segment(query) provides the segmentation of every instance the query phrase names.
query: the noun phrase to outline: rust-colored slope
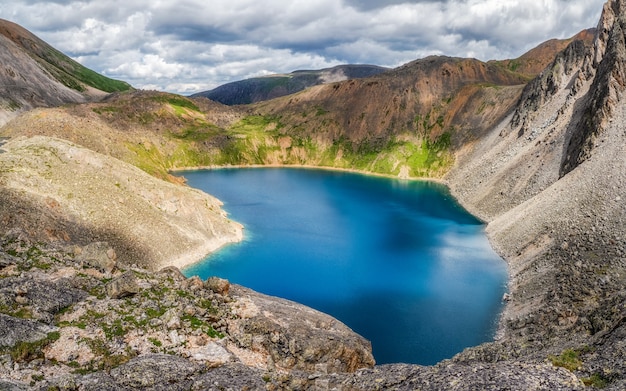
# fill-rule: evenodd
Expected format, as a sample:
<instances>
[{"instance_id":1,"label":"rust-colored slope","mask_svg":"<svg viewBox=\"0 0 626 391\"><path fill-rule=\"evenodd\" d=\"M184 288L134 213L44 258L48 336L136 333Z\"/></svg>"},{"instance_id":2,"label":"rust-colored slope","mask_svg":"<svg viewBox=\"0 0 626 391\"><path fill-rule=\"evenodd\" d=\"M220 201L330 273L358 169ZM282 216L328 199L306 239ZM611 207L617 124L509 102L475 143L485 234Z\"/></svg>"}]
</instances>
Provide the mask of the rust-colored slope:
<instances>
[{"instance_id":1,"label":"rust-colored slope","mask_svg":"<svg viewBox=\"0 0 626 391\"><path fill-rule=\"evenodd\" d=\"M355 80L315 87L296 95L262 103L252 107L263 114L279 115L287 133L309 134L313 139L328 142L344 137L354 142L374 145L394 135L411 134L420 137L435 138L445 132L450 132L468 137L468 133L479 132L491 126L512 108L527 80L522 76L497 66L476 60L445 57L429 57L408 64L378 76L361 80Z\"/></svg>"}]
</instances>

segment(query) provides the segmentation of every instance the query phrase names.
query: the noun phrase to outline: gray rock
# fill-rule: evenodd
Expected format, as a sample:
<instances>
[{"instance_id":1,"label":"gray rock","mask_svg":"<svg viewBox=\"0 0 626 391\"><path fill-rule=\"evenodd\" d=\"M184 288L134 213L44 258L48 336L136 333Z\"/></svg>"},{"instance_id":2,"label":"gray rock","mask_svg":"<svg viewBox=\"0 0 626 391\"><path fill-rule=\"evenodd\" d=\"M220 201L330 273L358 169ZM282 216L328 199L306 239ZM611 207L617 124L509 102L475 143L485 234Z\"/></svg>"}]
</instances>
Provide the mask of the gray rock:
<instances>
[{"instance_id":1,"label":"gray rock","mask_svg":"<svg viewBox=\"0 0 626 391\"><path fill-rule=\"evenodd\" d=\"M12 317L4 314L0 314L0 347L10 347L14 346L19 342L33 342L41 340L47 337L47 334L58 329L43 323L28 319L21 319Z\"/></svg>"},{"instance_id":2,"label":"gray rock","mask_svg":"<svg viewBox=\"0 0 626 391\"><path fill-rule=\"evenodd\" d=\"M548 364L530 364L515 362L506 362L494 364L468 365L456 365L444 362L432 367L423 367L415 365L401 364L394 364L378 366L373 369L366 369L350 375L345 376L343 381L341 375L333 375L328 378L329 385L346 390L416 390L431 391L448 390L452 391L525 390L566 391L581 390L585 388L575 375L562 368L554 367Z\"/></svg>"},{"instance_id":3,"label":"gray rock","mask_svg":"<svg viewBox=\"0 0 626 391\"><path fill-rule=\"evenodd\" d=\"M68 280L62 279L57 281L43 280L20 277L9 277L0 280L0 303L28 303L34 312L38 312L40 317L46 320L63 309L83 299L87 296L86 292L79 289L74 288ZM51 316L44 316L46 312Z\"/></svg>"},{"instance_id":4,"label":"gray rock","mask_svg":"<svg viewBox=\"0 0 626 391\"><path fill-rule=\"evenodd\" d=\"M237 285L231 285L231 293L234 308L248 301L255 309L230 322L228 332L242 347L265 352L279 367L314 372L319 364L327 364L328 371L339 372L352 372L360 368L373 367L374 361L371 350L371 343L331 316L294 302L261 294Z\"/></svg>"},{"instance_id":5,"label":"gray rock","mask_svg":"<svg viewBox=\"0 0 626 391\"><path fill-rule=\"evenodd\" d=\"M21 383L14 382L0 379L0 391L19 391L28 390L31 388L28 385Z\"/></svg>"},{"instance_id":6,"label":"gray rock","mask_svg":"<svg viewBox=\"0 0 626 391\"><path fill-rule=\"evenodd\" d=\"M186 278L182 273L179 268L178 268L174 266L169 266L162 269L157 273L161 274L166 275L173 278L175 282L176 281L182 281L186 280Z\"/></svg>"},{"instance_id":7,"label":"gray rock","mask_svg":"<svg viewBox=\"0 0 626 391\"><path fill-rule=\"evenodd\" d=\"M142 290L138 284L137 278L134 272L128 271L111 281L106 285L106 291L108 296L114 299L117 299L133 295L140 292Z\"/></svg>"},{"instance_id":8,"label":"gray rock","mask_svg":"<svg viewBox=\"0 0 626 391\"><path fill-rule=\"evenodd\" d=\"M111 273L117 265L117 256L114 249L110 247L108 243L104 242L95 242L82 247L77 251L76 260L79 262L83 262L97 268L106 273Z\"/></svg>"},{"instance_id":9,"label":"gray rock","mask_svg":"<svg viewBox=\"0 0 626 391\"><path fill-rule=\"evenodd\" d=\"M211 369L207 372L197 377L192 386L192 390L215 391L264 390L266 384L263 371L240 364L227 364L225 365Z\"/></svg>"},{"instance_id":10,"label":"gray rock","mask_svg":"<svg viewBox=\"0 0 626 391\"><path fill-rule=\"evenodd\" d=\"M131 390L116 383L113 377L108 374L104 372L98 372L79 377L77 380L75 381L81 391L116 391Z\"/></svg>"},{"instance_id":11,"label":"gray rock","mask_svg":"<svg viewBox=\"0 0 626 391\"><path fill-rule=\"evenodd\" d=\"M136 357L125 364L112 370L110 374L119 385L133 389L168 390L189 390L193 383L192 376L201 372L201 367L183 358L177 356L161 354L154 354Z\"/></svg>"}]
</instances>

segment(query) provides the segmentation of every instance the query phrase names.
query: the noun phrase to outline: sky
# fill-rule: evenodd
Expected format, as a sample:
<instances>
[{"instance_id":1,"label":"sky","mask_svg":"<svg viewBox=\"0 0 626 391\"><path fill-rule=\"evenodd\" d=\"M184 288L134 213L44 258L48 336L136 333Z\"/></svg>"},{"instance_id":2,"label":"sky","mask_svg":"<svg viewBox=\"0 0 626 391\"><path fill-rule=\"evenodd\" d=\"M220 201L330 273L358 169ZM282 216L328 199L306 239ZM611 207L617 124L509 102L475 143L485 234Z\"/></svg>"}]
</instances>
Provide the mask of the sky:
<instances>
[{"instance_id":1,"label":"sky","mask_svg":"<svg viewBox=\"0 0 626 391\"><path fill-rule=\"evenodd\" d=\"M597 27L604 0L263 0L1 0L0 17L21 25L54 47L91 69L110 77L127 81L136 88L173 92L185 95L208 90L229 82L259 76L305 69L320 69L342 64L369 64L393 67L430 55L442 55L477 58L482 60L516 58L540 43L552 38L569 38L585 28Z\"/></svg>"}]
</instances>

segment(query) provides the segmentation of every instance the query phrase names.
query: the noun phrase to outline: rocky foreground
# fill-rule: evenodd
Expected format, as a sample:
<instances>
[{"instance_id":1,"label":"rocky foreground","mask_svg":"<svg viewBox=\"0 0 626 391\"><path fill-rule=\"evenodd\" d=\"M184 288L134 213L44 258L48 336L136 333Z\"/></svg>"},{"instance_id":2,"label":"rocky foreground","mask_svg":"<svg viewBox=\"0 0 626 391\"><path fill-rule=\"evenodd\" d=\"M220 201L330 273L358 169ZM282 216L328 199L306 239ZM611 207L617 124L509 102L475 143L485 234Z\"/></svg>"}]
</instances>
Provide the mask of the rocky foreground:
<instances>
[{"instance_id":1,"label":"rocky foreground","mask_svg":"<svg viewBox=\"0 0 626 391\"><path fill-rule=\"evenodd\" d=\"M294 389L316 385L331 373L351 372L374 364L370 343L330 316L293 302L265 296L216 277L203 282L198 278L185 278L176 267L167 267L155 273L144 269L123 267L114 261L115 251L104 243L94 243L84 247L69 249L47 247L32 243L23 232L13 231L0 238L0 346L4 346L0 361L0 389L79 389L83 390L168 389Z\"/></svg>"}]
</instances>

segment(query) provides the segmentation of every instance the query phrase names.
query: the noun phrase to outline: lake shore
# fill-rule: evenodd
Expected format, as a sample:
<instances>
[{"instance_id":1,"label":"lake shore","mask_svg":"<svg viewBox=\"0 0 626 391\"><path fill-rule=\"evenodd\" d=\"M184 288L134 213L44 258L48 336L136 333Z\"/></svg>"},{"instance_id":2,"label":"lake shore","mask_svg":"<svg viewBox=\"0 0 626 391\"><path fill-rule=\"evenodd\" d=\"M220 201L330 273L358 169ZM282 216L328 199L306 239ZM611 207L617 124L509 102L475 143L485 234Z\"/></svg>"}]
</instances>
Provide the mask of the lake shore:
<instances>
[{"instance_id":1,"label":"lake shore","mask_svg":"<svg viewBox=\"0 0 626 391\"><path fill-rule=\"evenodd\" d=\"M261 168L292 168L303 169L322 170L342 172L352 173L364 175L411 181L429 181L448 185L445 180L441 178L413 177L402 177L398 175L385 174L362 170L337 167L309 165L287 164L259 164L257 165L216 165L208 166L186 167L180 167L169 169L169 173L181 173L187 171L218 170L223 169Z\"/></svg>"}]
</instances>

